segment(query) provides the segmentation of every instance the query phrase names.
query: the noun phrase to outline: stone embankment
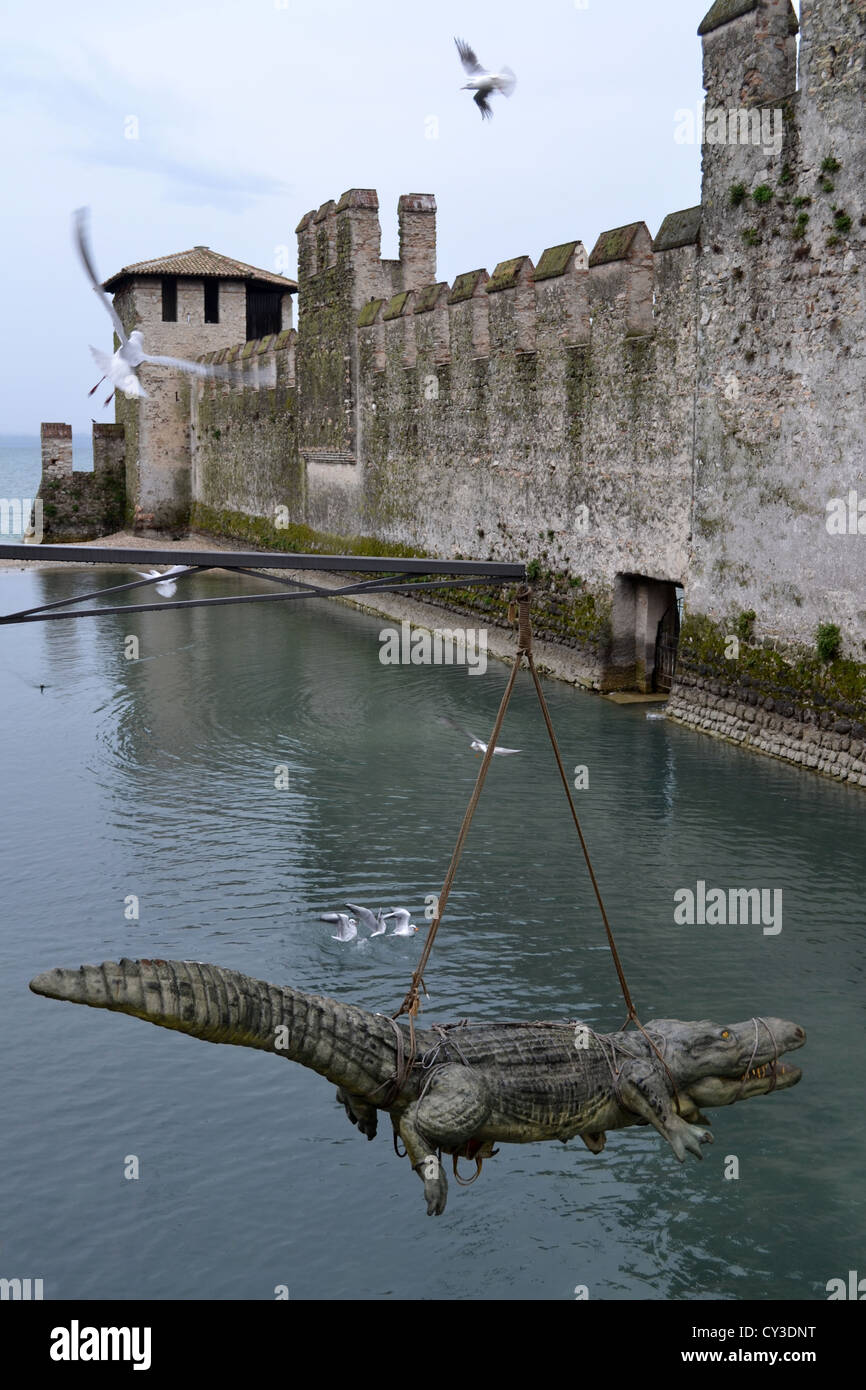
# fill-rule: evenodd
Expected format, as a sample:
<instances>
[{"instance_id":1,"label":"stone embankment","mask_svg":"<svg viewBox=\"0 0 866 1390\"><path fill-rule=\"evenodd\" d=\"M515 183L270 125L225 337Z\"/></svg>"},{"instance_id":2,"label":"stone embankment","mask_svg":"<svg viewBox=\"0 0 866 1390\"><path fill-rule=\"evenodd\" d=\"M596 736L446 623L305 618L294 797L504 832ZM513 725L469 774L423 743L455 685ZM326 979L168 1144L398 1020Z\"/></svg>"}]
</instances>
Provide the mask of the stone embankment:
<instances>
[{"instance_id":1,"label":"stone embankment","mask_svg":"<svg viewBox=\"0 0 866 1390\"><path fill-rule=\"evenodd\" d=\"M850 784L866 787L866 726L859 722L838 716L835 711L815 709L777 700L741 686L733 686L680 669L667 709L668 718L691 728L802 766Z\"/></svg>"}]
</instances>

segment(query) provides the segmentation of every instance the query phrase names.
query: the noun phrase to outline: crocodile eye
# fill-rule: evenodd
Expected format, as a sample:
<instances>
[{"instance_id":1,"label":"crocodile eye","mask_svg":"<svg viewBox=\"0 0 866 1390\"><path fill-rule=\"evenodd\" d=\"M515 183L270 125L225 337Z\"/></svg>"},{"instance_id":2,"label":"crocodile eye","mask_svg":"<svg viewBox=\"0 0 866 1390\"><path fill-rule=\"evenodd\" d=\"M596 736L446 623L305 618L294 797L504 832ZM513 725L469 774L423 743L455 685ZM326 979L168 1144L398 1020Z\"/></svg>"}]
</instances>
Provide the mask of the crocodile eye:
<instances>
[{"instance_id":1,"label":"crocodile eye","mask_svg":"<svg viewBox=\"0 0 866 1390\"><path fill-rule=\"evenodd\" d=\"M722 1039L728 1039L730 1036L729 1030L723 1030L721 1034Z\"/></svg>"}]
</instances>

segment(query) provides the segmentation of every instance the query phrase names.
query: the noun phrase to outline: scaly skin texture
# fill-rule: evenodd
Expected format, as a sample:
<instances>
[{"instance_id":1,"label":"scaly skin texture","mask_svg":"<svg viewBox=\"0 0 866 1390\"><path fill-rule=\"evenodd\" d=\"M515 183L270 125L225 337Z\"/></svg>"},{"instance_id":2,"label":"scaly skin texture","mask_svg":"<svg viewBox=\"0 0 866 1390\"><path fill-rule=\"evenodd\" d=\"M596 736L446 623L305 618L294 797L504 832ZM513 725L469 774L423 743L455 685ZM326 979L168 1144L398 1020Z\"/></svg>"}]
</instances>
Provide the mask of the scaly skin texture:
<instances>
[{"instance_id":1,"label":"scaly skin texture","mask_svg":"<svg viewBox=\"0 0 866 1390\"><path fill-rule=\"evenodd\" d=\"M483 1159L497 1142L523 1143L580 1137L593 1154L603 1150L606 1131L637 1124L652 1124L682 1162L687 1151L702 1158L702 1145L711 1139L701 1107L718 1106L796 1084L802 1073L777 1059L806 1042L803 1028L783 1020L754 1018L736 1025L658 1019L637 1030L602 1035L575 1023L488 1023L415 1029L415 1058L410 1058L409 1030L386 1017L338 1001L259 981L221 967L193 962L123 960L72 970L57 969L36 977L29 987L40 995L122 1012L215 1043L241 1045L277 1053L314 1070L335 1084L350 1119L370 1140L376 1135L378 1110L386 1110L424 1186L428 1215L444 1212L448 1188L440 1153Z\"/></svg>"}]
</instances>

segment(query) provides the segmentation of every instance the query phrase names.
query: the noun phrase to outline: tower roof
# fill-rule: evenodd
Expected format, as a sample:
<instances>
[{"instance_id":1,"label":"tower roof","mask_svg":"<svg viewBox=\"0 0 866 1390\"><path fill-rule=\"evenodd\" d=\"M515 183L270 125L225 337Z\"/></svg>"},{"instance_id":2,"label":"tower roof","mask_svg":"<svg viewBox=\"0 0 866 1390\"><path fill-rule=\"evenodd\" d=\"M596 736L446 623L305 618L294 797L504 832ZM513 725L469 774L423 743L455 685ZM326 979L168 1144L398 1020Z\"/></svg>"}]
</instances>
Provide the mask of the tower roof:
<instances>
[{"instance_id":1,"label":"tower roof","mask_svg":"<svg viewBox=\"0 0 866 1390\"><path fill-rule=\"evenodd\" d=\"M297 292L297 283L287 277L263 270L215 252L205 246L197 246L188 250L147 261L132 264L124 267L103 283L104 290L115 290L128 278L152 276L184 276L198 278L238 279L281 288L287 293Z\"/></svg>"}]
</instances>

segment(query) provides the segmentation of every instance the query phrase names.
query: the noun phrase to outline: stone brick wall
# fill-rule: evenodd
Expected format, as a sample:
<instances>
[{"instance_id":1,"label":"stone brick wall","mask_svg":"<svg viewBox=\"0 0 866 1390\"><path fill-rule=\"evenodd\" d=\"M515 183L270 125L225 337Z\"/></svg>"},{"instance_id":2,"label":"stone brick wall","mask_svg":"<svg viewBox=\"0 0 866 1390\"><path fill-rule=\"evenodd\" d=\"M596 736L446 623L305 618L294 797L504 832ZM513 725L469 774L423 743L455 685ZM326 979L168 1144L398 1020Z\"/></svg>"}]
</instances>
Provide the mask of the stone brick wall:
<instances>
[{"instance_id":1,"label":"stone brick wall","mask_svg":"<svg viewBox=\"0 0 866 1390\"><path fill-rule=\"evenodd\" d=\"M836 712L765 696L738 683L730 684L711 675L703 676L681 665L676 686L667 707L668 717L699 731L711 734L855 785L866 787L866 725L859 721L837 716Z\"/></svg>"},{"instance_id":2,"label":"stone brick wall","mask_svg":"<svg viewBox=\"0 0 866 1390\"><path fill-rule=\"evenodd\" d=\"M42 477L37 497L41 499L43 539L49 543L91 540L122 527L125 509L125 443L122 425L93 422L93 471L73 471L71 425L45 422L41 425Z\"/></svg>"},{"instance_id":3,"label":"stone brick wall","mask_svg":"<svg viewBox=\"0 0 866 1390\"><path fill-rule=\"evenodd\" d=\"M219 513L235 512L275 521L277 506L288 507L294 514L302 504L301 474L298 461L296 403L296 332L290 330L208 354L201 360L229 367L230 379L194 379L191 391L192 517L206 515L211 523Z\"/></svg>"}]
</instances>

